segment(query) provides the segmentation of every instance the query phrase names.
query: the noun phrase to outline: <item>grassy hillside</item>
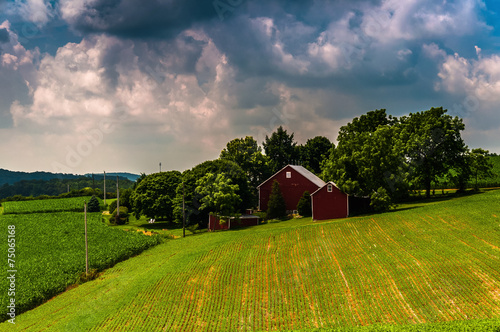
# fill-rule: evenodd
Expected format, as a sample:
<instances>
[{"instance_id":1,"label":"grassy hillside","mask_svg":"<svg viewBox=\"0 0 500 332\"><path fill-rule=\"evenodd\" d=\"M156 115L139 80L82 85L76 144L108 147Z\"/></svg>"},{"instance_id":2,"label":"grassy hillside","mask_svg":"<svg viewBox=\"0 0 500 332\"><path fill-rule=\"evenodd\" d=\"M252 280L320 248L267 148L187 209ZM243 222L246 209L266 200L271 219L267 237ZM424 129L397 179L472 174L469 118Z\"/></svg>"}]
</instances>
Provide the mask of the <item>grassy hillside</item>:
<instances>
[{"instance_id":1,"label":"grassy hillside","mask_svg":"<svg viewBox=\"0 0 500 332\"><path fill-rule=\"evenodd\" d=\"M388 330L387 323L395 330L454 330L482 326L479 330L497 331L500 324L500 190L472 196L431 203L421 203L403 206L399 211L334 221L314 223L309 219L293 220L229 232L206 233L164 243L108 270L98 279L66 292L41 306L18 317L14 331L40 331L46 329L53 331L221 331L341 329L368 325L360 331ZM3 322L0 330L13 327ZM451 325L439 323L454 321Z\"/></svg>"},{"instance_id":2,"label":"grassy hillside","mask_svg":"<svg viewBox=\"0 0 500 332\"><path fill-rule=\"evenodd\" d=\"M61 213L17 214L0 216L0 236L3 240L8 238L8 230L13 229L13 241L8 244L16 244L9 249L7 241L0 241L0 251L6 255L0 271L0 288L3 293L0 299L0 313L1 321L7 319L7 305L10 298L16 298L17 313L28 310L60 293L76 281L80 273L85 272L85 245L84 236L85 230L83 213L59 212ZM145 236L137 232L126 232L116 229L112 229L104 225L101 220L101 213L93 213L88 215L89 268L101 271L150 247L156 245L159 240L155 237ZM15 296L8 296L9 282L7 278L12 273L7 270L15 270ZM7 261L8 252L12 254L9 261Z\"/></svg>"}]
</instances>

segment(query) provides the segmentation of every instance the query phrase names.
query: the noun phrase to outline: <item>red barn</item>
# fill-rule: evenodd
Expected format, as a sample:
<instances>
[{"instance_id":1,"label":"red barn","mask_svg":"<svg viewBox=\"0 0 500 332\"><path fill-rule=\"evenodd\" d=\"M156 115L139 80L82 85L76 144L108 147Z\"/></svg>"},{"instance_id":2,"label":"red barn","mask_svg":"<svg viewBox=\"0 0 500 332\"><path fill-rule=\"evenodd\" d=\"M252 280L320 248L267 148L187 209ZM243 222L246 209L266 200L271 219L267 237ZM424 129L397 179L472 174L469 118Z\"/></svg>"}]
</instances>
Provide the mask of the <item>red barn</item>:
<instances>
[{"instance_id":1,"label":"red barn","mask_svg":"<svg viewBox=\"0 0 500 332\"><path fill-rule=\"evenodd\" d=\"M345 218L349 216L349 196L341 191L333 182L329 182L311 194L312 212L312 216L313 220L320 220L340 218Z\"/></svg>"},{"instance_id":2,"label":"red barn","mask_svg":"<svg viewBox=\"0 0 500 332\"><path fill-rule=\"evenodd\" d=\"M258 186L259 196L259 210L267 210L269 198L274 180L278 180L286 205L286 210L291 211L296 210L298 202L305 191L312 193L323 187L325 182L302 166L288 165L282 169Z\"/></svg>"}]
</instances>

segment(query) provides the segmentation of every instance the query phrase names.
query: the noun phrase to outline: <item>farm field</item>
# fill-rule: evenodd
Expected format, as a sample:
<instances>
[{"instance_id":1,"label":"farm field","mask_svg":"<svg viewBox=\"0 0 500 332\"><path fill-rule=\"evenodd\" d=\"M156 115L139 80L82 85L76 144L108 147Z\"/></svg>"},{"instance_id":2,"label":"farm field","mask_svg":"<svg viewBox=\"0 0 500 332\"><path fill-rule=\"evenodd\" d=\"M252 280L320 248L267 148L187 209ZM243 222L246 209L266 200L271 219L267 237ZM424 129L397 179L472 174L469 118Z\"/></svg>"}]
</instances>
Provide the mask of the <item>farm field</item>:
<instances>
[{"instance_id":1,"label":"farm field","mask_svg":"<svg viewBox=\"0 0 500 332\"><path fill-rule=\"evenodd\" d=\"M85 264L84 217L83 213L66 212L42 213L4 215L0 216L0 235L3 239L7 239L8 227L15 226L15 256L13 260L17 271L16 286L16 304L18 313L32 308L64 290L76 281L79 274L85 271ZM157 238L110 228L101 222L101 213L91 213L87 215L88 231L89 255L89 269L101 270L159 243ZM9 285L7 268L3 268L0 272L0 289L7 290ZM2 321L6 319L8 297L2 295L0 306ZM0 250L5 253L5 263L7 263L7 241L0 241Z\"/></svg>"},{"instance_id":2,"label":"farm field","mask_svg":"<svg viewBox=\"0 0 500 332\"><path fill-rule=\"evenodd\" d=\"M245 229L195 235L161 244L107 270L97 279L65 292L46 303L16 318L16 325L0 324L0 330L27 331L161 331L243 331L310 330L320 329L374 331L451 331L459 329L498 331L500 325L500 190L435 202L406 205L393 212L315 223L309 218L273 223Z\"/></svg>"},{"instance_id":3,"label":"farm field","mask_svg":"<svg viewBox=\"0 0 500 332\"><path fill-rule=\"evenodd\" d=\"M85 196L83 197L78 197L64 198L40 200L14 201L3 202L2 205L4 209L3 214L16 214L39 213L51 212L74 211L83 211L84 201L88 203L92 196ZM98 199L102 206L102 200L98 198Z\"/></svg>"}]
</instances>

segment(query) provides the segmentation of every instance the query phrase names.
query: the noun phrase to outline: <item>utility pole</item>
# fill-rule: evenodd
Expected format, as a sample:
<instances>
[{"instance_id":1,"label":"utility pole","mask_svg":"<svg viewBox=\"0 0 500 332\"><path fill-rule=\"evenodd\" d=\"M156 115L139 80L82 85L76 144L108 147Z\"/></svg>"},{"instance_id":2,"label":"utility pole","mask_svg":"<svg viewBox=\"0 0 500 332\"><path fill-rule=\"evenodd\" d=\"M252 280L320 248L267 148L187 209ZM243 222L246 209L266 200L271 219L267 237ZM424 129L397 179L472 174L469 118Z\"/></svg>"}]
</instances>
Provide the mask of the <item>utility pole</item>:
<instances>
[{"instance_id":1,"label":"utility pole","mask_svg":"<svg viewBox=\"0 0 500 332\"><path fill-rule=\"evenodd\" d=\"M106 205L106 174L104 170L104 205Z\"/></svg>"},{"instance_id":2,"label":"utility pole","mask_svg":"<svg viewBox=\"0 0 500 332\"><path fill-rule=\"evenodd\" d=\"M94 195L95 193L95 180L93 172L92 175L93 186L92 187Z\"/></svg>"},{"instance_id":3,"label":"utility pole","mask_svg":"<svg viewBox=\"0 0 500 332\"><path fill-rule=\"evenodd\" d=\"M183 237L185 237L185 220L186 222L185 217L185 191L184 182L182 183L183 185Z\"/></svg>"},{"instance_id":4,"label":"utility pole","mask_svg":"<svg viewBox=\"0 0 500 332\"><path fill-rule=\"evenodd\" d=\"M119 204L119 184L118 179L119 179L117 175L116 180L117 196L117 215L116 220L118 220L120 215Z\"/></svg>"},{"instance_id":5,"label":"utility pole","mask_svg":"<svg viewBox=\"0 0 500 332\"><path fill-rule=\"evenodd\" d=\"M88 275L88 248L87 231L87 204L85 200L84 203L84 212L85 218L84 216L85 226L85 243L86 261L86 275Z\"/></svg>"},{"instance_id":6,"label":"utility pole","mask_svg":"<svg viewBox=\"0 0 500 332\"><path fill-rule=\"evenodd\" d=\"M159 164L159 171L161 174L161 161Z\"/></svg>"}]
</instances>

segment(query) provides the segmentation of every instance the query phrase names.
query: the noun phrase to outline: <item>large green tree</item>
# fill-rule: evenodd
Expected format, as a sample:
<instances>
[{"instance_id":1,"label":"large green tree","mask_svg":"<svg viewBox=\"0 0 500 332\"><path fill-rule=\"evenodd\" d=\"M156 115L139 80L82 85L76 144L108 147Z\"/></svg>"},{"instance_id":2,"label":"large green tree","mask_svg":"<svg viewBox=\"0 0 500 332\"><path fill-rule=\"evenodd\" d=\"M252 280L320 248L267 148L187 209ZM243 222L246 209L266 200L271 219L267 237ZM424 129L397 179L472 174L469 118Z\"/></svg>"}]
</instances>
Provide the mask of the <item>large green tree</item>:
<instances>
[{"instance_id":1,"label":"large green tree","mask_svg":"<svg viewBox=\"0 0 500 332\"><path fill-rule=\"evenodd\" d=\"M368 112L345 126L341 127L338 137L338 144L336 148L331 150L329 158L322 163L322 177L326 180L332 180L345 192L352 195L372 197L372 206L381 210L385 209L400 196L406 194L405 177L405 166L403 154L403 143L398 139L399 129L397 119L387 115L385 109Z\"/></svg>"},{"instance_id":2,"label":"large green tree","mask_svg":"<svg viewBox=\"0 0 500 332\"><path fill-rule=\"evenodd\" d=\"M272 133L270 137L266 136L263 145L266 157L269 157L271 170L273 174L289 164L299 161L298 149L296 147L297 144L294 140L294 133L288 134L281 125L276 131Z\"/></svg>"},{"instance_id":3,"label":"large green tree","mask_svg":"<svg viewBox=\"0 0 500 332\"><path fill-rule=\"evenodd\" d=\"M134 212L137 218L141 215L145 215L149 218L162 218L173 221L174 199L176 196L176 189L181 181L182 179L180 171L169 171L152 174L144 177L130 197L133 204Z\"/></svg>"},{"instance_id":4,"label":"large green tree","mask_svg":"<svg viewBox=\"0 0 500 332\"><path fill-rule=\"evenodd\" d=\"M199 209L202 210L207 209L216 214L226 217L234 216L239 209L241 203L241 199L237 193L239 189L238 185L231 184L231 179L227 178L226 177L225 173L214 174L208 172L205 176L196 181L197 188L196 186L195 192L201 196L200 202L202 203Z\"/></svg>"},{"instance_id":5,"label":"large green tree","mask_svg":"<svg viewBox=\"0 0 500 332\"><path fill-rule=\"evenodd\" d=\"M232 161L238 164L243 170L246 173L252 195L252 202L249 206L255 205L257 202L257 192L256 187L261 183L272 175L269 163L269 159L266 155L262 154L262 149L258 145L257 141L252 136L247 136L244 138L238 138L231 140L221 152L220 159Z\"/></svg>"},{"instance_id":6,"label":"large green tree","mask_svg":"<svg viewBox=\"0 0 500 332\"><path fill-rule=\"evenodd\" d=\"M305 145L299 145L300 156L300 160L302 165L317 175L321 174L321 164L323 160L328 158L331 149L334 148L334 144L327 138L323 136L317 136L311 139L308 139Z\"/></svg>"},{"instance_id":7,"label":"large green tree","mask_svg":"<svg viewBox=\"0 0 500 332\"><path fill-rule=\"evenodd\" d=\"M247 175L239 165L233 161L222 159L216 159L218 160L206 161L182 173L182 179L183 183L179 184L176 190L175 207L174 209L175 219L178 223L182 221L182 205L184 195L186 216L188 225L198 224L203 227L207 224L210 209L206 208L200 209L202 205L201 199L204 197L196 192L196 182L209 173L215 174L224 173L226 178L231 179L231 183L238 186L237 194L241 198L241 202L238 207L238 211L241 211L248 207L252 206L252 196L248 184Z\"/></svg>"},{"instance_id":8,"label":"large green tree","mask_svg":"<svg viewBox=\"0 0 500 332\"><path fill-rule=\"evenodd\" d=\"M471 171L471 175L474 180L474 186L475 190L478 190L478 180L494 176L492 170L494 166L490 159L488 155L489 151L480 148L476 148L471 150L469 154L470 165Z\"/></svg>"},{"instance_id":9,"label":"large green tree","mask_svg":"<svg viewBox=\"0 0 500 332\"><path fill-rule=\"evenodd\" d=\"M445 109L440 107L421 112L413 113L400 118L401 126L400 138L405 144L405 159L409 161L410 165L410 176L413 183L423 186L426 191L426 196L429 197L432 183L436 181L438 177L444 176L450 169L457 169L461 172L468 172L465 157L468 150L461 136L461 132L465 129L462 119L458 117L453 117L447 114Z\"/></svg>"}]
</instances>

